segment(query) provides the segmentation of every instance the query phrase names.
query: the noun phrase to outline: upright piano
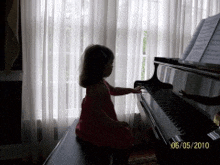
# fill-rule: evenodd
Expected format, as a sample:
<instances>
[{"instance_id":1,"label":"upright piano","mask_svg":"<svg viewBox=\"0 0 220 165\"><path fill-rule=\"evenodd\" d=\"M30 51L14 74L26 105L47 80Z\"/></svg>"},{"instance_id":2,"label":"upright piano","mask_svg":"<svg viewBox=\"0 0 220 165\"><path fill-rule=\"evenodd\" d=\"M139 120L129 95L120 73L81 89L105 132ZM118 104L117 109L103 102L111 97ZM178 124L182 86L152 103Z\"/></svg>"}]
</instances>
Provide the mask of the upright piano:
<instances>
[{"instance_id":1,"label":"upright piano","mask_svg":"<svg viewBox=\"0 0 220 165\"><path fill-rule=\"evenodd\" d=\"M187 61L187 56L183 59L155 57L154 62L155 70L152 78L145 81L136 80L133 87L142 86L143 88L141 94L137 94L138 105L142 119L146 123L150 123L157 141L155 147L157 156L159 163L167 165L172 164L190 165L191 164L220 164L220 127L213 122L214 117L220 110L220 99L219 101L219 105L205 105L187 98L179 94L181 90L185 91L190 94L210 97L219 96L220 94L220 65L216 64L211 64L199 61L193 61L192 54L190 54L192 61ZM194 38L194 42L198 42L198 33L196 38ZM192 44L188 53L194 49ZM216 30L212 32L215 34Z\"/></svg>"}]
</instances>

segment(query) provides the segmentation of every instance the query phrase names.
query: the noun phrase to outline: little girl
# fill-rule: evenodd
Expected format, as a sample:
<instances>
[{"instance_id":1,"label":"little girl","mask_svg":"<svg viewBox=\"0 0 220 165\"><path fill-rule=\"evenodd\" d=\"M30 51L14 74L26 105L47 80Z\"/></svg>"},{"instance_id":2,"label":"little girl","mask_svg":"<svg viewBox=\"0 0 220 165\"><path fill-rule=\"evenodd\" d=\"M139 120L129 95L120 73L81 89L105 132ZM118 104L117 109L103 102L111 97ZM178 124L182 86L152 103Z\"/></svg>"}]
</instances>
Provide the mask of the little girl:
<instances>
[{"instance_id":1,"label":"little girl","mask_svg":"<svg viewBox=\"0 0 220 165\"><path fill-rule=\"evenodd\" d=\"M90 144L94 147L101 148L107 148L113 152L113 161L118 162L118 164L126 164L129 157L129 151L133 145L134 139L132 135L128 124L122 121L118 121L115 111L114 106L111 100L110 95L122 95L132 93L140 93L140 87L134 88L136 89L114 87L109 84L103 78L110 76L113 66L114 56L112 51L105 46L97 45L92 45L87 48L84 53L84 59L80 76L80 86L86 88L86 95L82 102L82 109L80 119L78 124L76 127L76 134L80 140Z\"/></svg>"}]
</instances>

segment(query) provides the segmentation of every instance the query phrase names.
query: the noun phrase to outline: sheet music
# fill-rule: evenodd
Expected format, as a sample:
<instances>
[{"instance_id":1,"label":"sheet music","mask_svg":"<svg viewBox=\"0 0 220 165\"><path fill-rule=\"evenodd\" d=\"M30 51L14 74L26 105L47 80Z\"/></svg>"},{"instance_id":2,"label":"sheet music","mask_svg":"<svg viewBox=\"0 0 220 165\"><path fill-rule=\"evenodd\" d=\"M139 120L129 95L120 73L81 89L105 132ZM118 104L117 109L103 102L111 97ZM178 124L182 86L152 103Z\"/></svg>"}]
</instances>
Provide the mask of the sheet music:
<instances>
[{"instance_id":1,"label":"sheet music","mask_svg":"<svg viewBox=\"0 0 220 165\"><path fill-rule=\"evenodd\" d=\"M218 18L214 17L210 17L206 19L200 32L192 49L188 56L187 55L186 61L200 62L201 59L212 37L217 25L219 21L219 16Z\"/></svg>"},{"instance_id":2,"label":"sheet music","mask_svg":"<svg viewBox=\"0 0 220 165\"><path fill-rule=\"evenodd\" d=\"M186 48L182 56L181 60L185 60L188 55L192 49L199 34L201 29L202 29L202 27L204 23L205 19L202 19L198 25L194 33L193 34L192 38L190 42Z\"/></svg>"},{"instance_id":3,"label":"sheet music","mask_svg":"<svg viewBox=\"0 0 220 165\"><path fill-rule=\"evenodd\" d=\"M214 34L206 50L205 51L203 56L201 60L202 64L203 63L220 64L220 25L219 23Z\"/></svg>"}]
</instances>

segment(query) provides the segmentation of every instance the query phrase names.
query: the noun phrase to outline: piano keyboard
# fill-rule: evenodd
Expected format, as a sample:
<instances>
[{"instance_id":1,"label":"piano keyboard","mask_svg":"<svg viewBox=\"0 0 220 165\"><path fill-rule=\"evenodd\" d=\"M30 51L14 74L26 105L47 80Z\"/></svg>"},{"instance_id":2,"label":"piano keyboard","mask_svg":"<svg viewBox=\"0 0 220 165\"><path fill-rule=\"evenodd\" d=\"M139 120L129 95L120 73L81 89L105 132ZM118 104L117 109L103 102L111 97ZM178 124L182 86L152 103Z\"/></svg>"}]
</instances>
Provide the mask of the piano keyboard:
<instances>
[{"instance_id":1,"label":"piano keyboard","mask_svg":"<svg viewBox=\"0 0 220 165\"><path fill-rule=\"evenodd\" d=\"M150 97L149 93L145 92L146 93L142 93L141 96L143 101L143 105L148 112L154 120L153 126L156 130L156 133L159 134L161 139L167 144L169 143L169 139L172 139L173 137L180 136L182 133L178 130L174 124L168 117L165 113L159 106L156 102L155 100ZM162 122L157 122L160 121ZM151 107L153 108L150 108ZM155 115L156 114L158 115Z\"/></svg>"},{"instance_id":2,"label":"piano keyboard","mask_svg":"<svg viewBox=\"0 0 220 165\"><path fill-rule=\"evenodd\" d=\"M165 132L169 132L169 137L168 135L165 137L170 139L176 136L182 136L188 141L198 140L207 136L207 134L213 131L218 128L207 116L191 105L172 92L172 89L159 89L157 85L157 90L153 89L153 87L145 84L146 92L142 93L143 100L145 100L147 105L153 109L149 108L151 112L156 119L156 121L161 121L157 123L161 128L161 130L165 130ZM188 135L185 138L184 135Z\"/></svg>"}]
</instances>

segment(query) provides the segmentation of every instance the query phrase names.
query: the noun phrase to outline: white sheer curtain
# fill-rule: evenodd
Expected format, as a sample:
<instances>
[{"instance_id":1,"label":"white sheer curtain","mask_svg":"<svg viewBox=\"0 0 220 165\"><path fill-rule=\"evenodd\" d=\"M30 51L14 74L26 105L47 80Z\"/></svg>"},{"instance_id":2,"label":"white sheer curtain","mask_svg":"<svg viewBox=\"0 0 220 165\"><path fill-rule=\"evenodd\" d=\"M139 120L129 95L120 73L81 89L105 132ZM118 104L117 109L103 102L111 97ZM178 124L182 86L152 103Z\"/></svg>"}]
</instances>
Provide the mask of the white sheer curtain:
<instances>
[{"instance_id":1,"label":"white sheer curtain","mask_svg":"<svg viewBox=\"0 0 220 165\"><path fill-rule=\"evenodd\" d=\"M219 0L208 1L194 0L21 0L23 68L22 116L22 139L23 143L26 147L24 152L25 156L36 162L41 154L45 158L63 134L66 129L80 114L81 101L86 92L78 86L79 65L82 52L89 44L101 44L110 48L115 54L116 58L112 75L106 80L114 86L133 87L134 81L140 79L146 79L150 77L153 71L152 63L154 56L171 57L180 57L184 48L190 40L192 33L200 19L219 12ZM113 98L116 111L120 119L124 119L130 115L138 112L135 101L134 95L118 97Z\"/></svg>"},{"instance_id":2,"label":"white sheer curtain","mask_svg":"<svg viewBox=\"0 0 220 165\"><path fill-rule=\"evenodd\" d=\"M183 52L185 48L191 39L191 37L196 27L201 20L202 19L216 14L220 12L220 0L151 0L145 3L144 10L145 16L143 16L143 29L145 32L144 34L146 38L145 46L145 52L144 61L146 64L146 72L142 75L143 79L147 79L152 76L154 71L153 67L153 63L154 57L168 57L179 58Z\"/></svg>"},{"instance_id":3,"label":"white sheer curtain","mask_svg":"<svg viewBox=\"0 0 220 165\"><path fill-rule=\"evenodd\" d=\"M200 20L216 14L220 12L220 0L215 0L211 1L207 0L152 0L132 1L126 0L124 1L119 1L119 8L117 20L116 55L115 80L115 86L124 86L131 87L136 79L140 79L145 80L150 79L154 71L154 65L153 63L154 57L165 57L180 58L185 48L188 44L194 31ZM138 113L138 110L134 103L135 98L131 94L126 96L115 98L115 107L118 112L119 118L128 120L130 118L130 114L134 113Z\"/></svg>"}]
</instances>

